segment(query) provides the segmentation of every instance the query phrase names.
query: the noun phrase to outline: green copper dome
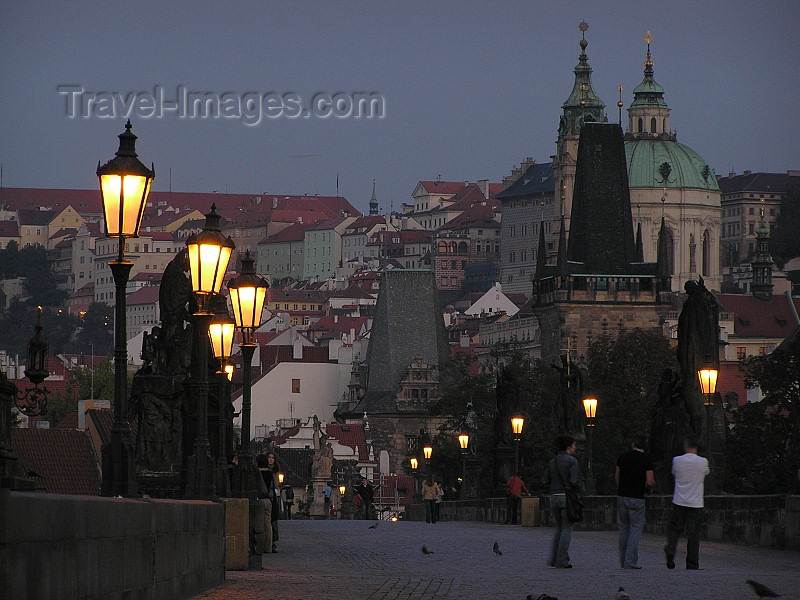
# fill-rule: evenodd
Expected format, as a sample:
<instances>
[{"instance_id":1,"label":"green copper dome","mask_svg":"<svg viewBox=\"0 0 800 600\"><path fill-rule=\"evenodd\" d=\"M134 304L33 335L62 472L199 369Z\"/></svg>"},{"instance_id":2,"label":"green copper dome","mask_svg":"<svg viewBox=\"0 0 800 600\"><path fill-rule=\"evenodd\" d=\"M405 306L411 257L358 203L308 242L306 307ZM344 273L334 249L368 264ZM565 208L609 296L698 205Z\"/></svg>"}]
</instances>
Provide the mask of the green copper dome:
<instances>
[{"instance_id":1,"label":"green copper dome","mask_svg":"<svg viewBox=\"0 0 800 600\"><path fill-rule=\"evenodd\" d=\"M689 188L720 191L714 172L700 156L690 148L675 141L651 139L626 140L625 147L630 188Z\"/></svg>"}]
</instances>

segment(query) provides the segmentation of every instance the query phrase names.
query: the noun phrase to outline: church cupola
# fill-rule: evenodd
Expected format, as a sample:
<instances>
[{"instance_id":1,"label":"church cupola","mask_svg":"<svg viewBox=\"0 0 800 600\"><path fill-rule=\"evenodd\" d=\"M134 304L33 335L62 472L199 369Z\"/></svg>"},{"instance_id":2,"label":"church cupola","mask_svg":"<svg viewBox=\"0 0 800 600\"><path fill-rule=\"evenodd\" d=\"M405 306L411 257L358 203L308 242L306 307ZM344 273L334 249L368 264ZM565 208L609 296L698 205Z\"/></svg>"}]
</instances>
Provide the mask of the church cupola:
<instances>
[{"instance_id":1,"label":"church cupola","mask_svg":"<svg viewBox=\"0 0 800 600\"><path fill-rule=\"evenodd\" d=\"M562 106L563 112L559 127L559 137L572 135L578 136L582 122L606 122L607 118L604 111L605 105L594 90L591 81L592 68L588 63L586 52L587 42L584 35L588 28L587 22L581 22L579 28L582 33L582 38L579 43L581 48L578 65L574 68L575 80L571 94Z\"/></svg>"},{"instance_id":2,"label":"church cupola","mask_svg":"<svg viewBox=\"0 0 800 600\"><path fill-rule=\"evenodd\" d=\"M375 185L375 179L373 179L373 185L372 196L369 203L369 216L375 216L379 214L379 210L378 203L376 196Z\"/></svg>"},{"instance_id":3,"label":"church cupola","mask_svg":"<svg viewBox=\"0 0 800 600\"><path fill-rule=\"evenodd\" d=\"M628 110L628 128L626 134L626 140L635 139L659 139L676 141L676 134L670 131L670 125L669 118L670 110L663 98L664 90L654 79L653 63L650 48L652 37L649 30L643 38L647 45L644 75L643 81L633 89L634 99Z\"/></svg>"}]
</instances>

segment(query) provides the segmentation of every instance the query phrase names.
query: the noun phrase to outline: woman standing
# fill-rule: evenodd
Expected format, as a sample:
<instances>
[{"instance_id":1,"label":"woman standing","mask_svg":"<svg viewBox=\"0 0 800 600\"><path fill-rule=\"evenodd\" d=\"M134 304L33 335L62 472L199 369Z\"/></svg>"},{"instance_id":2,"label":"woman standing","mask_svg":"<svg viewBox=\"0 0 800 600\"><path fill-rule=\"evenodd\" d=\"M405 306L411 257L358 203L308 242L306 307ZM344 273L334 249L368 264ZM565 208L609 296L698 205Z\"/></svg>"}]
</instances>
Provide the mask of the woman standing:
<instances>
[{"instance_id":1,"label":"woman standing","mask_svg":"<svg viewBox=\"0 0 800 600\"><path fill-rule=\"evenodd\" d=\"M436 523L437 519L436 503L439 493L439 486L433 479L432 475L429 474L422 487L422 493L426 509L426 523Z\"/></svg>"},{"instance_id":2,"label":"woman standing","mask_svg":"<svg viewBox=\"0 0 800 600\"><path fill-rule=\"evenodd\" d=\"M277 552L277 543L279 539L278 522L279 514L279 496L277 478L279 467L276 456L274 452L269 452L265 455L258 455L257 462L266 487L265 504L265 521L268 514L271 533L271 537L267 531L267 523L265 523L265 534L271 538L271 545L267 543L267 547L271 547L271 552Z\"/></svg>"}]
</instances>

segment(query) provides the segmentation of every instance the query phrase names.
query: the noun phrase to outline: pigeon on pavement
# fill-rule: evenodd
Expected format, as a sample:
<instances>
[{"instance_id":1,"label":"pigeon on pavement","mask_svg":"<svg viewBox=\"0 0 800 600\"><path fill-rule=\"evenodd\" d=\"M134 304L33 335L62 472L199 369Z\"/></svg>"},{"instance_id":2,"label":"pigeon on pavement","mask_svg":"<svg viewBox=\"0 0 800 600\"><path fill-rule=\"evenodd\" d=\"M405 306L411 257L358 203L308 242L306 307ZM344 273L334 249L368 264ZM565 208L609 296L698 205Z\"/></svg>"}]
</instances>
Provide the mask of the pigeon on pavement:
<instances>
[{"instance_id":1,"label":"pigeon on pavement","mask_svg":"<svg viewBox=\"0 0 800 600\"><path fill-rule=\"evenodd\" d=\"M373 525L369 526L369 529L376 529L378 527L379 521L376 521Z\"/></svg>"},{"instance_id":2,"label":"pigeon on pavement","mask_svg":"<svg viewBox=\"0 0 800 600\"><path fill-rule=\"evenodd\" d=\"M620 586L618 592L616 593L615 600L630 600L630 598L629 594L625 591L624 587Z\"/></svg>"},{"instance_id":3,"label":"pigeon on pavement","mask_svg":"<svg viewBox=\"0 0 800 600\"><path fill-rule=\"evenodd\" d=\"M421 550L423 554L430 554L434 553L434 552L428 549L426 545L423 545Z\"/></svg>"},{"instance_id":4,"label":"pigeon on pavement","mask_svg":"<svg viewBox=\"0 0 800 600\"><path fill-rule=\"evenodd\" d=\"M749 579L745 582L750 585L757 595L762 598L765 597L779 597L781 596L769 588L765 585L760 583Z\"/></svg>"},{"instance_id":5,"label":"pigeon on pavement","mask_svg":"<svg viewBox=\"0 0 800 600\"><path fill-rule=\"evenodd\" d=\"M498 555L502 555L502 551L500 549L499 545L497 541L495 541L492 548L494 553Z\"/></svg>"}]
</instances>

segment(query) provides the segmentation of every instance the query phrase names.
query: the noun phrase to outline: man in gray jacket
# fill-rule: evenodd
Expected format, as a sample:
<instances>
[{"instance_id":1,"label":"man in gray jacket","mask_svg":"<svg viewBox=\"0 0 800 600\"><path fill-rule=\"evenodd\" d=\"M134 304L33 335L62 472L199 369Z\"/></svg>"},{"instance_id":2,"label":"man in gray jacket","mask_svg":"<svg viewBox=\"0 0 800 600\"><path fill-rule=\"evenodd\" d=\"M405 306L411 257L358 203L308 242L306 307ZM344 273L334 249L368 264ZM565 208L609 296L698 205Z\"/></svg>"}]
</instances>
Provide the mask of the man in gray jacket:
<instances>
[{"instance_id":1,"label":"man in gray jacket","mask_svg":"<svg viewBox=\"0 0 800 600\"><path fill-rule=\"evenodd\" d=\"M571 540L572 524L567 517L565 485L572 490L583 492L584 488L578 463L574 456L576 452L577 446L573 437L568 435L560 435L556 440L557 455L550 460L542 478L543 484L548 488L550 495L550 505L554 518L556 526L549 553L548 565L557 568L572 568L569 555L569 547Z\"/></svg>"}]
</instances>

